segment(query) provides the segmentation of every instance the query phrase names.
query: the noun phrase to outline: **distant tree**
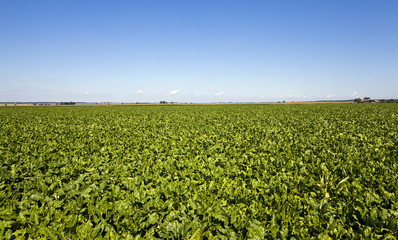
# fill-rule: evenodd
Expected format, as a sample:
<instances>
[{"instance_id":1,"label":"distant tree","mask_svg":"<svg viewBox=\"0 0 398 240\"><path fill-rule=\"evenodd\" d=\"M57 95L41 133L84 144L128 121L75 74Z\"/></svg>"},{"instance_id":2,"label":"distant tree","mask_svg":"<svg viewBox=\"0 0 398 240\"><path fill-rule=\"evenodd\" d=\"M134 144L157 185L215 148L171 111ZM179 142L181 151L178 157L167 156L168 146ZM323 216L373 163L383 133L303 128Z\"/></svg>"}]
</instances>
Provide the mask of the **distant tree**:
<instances>
[{"instance_id":1,"label":"distant tree","mask_svg":"<svg viewBox=\"0 0 398 240\"><path fill-rule=\"evenodd\" d=\"M76 103L71 101L69 102L60 102L60 105L75 105Z\"/></svg>"},{"instance_id":2,"label":"distant tree","mask_svg":"<svg viewBox=\"0 0 398 240\"><path fill-rule=\"evenodd\" d=\"M355 98L354 101L354 103L361 103L361 99L359 98Z\"/></svg>"}]
</instances>

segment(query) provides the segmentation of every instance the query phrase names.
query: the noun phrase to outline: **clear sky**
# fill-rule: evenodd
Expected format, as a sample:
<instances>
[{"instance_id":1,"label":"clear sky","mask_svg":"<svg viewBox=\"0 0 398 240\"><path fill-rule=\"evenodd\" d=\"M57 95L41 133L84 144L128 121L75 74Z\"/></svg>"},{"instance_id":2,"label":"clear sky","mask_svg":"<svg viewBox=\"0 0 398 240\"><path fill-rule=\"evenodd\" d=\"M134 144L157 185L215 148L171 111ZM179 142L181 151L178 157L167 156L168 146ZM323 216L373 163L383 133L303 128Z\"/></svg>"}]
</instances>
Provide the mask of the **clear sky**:
<instances>
[{"instance_id":1,"label":"clear sky","mask_svg":"<svg viewBox=\"0 0 398 240\"><path fill-rule=\"evenodd\" d=\"M110 1L94 0L2 0L0 4L0 101L24 101L157 102L161 100L187 102L288 101L332 99L349 99L368 96L372 98L398 98L398 0L338 0L328 1L316 0L292 1L278 0L253 0L247 1L221 0L201 1L149 0Z\"/></svg>"}]
</instances>

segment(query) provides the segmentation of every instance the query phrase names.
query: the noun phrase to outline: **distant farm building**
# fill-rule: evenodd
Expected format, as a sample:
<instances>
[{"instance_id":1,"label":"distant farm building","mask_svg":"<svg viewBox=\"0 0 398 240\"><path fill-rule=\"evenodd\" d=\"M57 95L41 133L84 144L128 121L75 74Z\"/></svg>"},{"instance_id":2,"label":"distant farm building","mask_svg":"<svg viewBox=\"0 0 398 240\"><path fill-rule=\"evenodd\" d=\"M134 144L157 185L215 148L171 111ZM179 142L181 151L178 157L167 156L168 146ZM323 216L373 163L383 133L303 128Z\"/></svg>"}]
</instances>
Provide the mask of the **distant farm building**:
<instances>
[{"instance_id":1,"label":"distant farm building","mask_svg":"<svg viewBox=\"0 0 398 240\"><path fill-rule=\"evenodd\" d=\"M357 98L353 101L356 103L379 103L379 100L374 100L369 98L371 97L364 97L363 99Z\"/></svg>"}]
</instances>

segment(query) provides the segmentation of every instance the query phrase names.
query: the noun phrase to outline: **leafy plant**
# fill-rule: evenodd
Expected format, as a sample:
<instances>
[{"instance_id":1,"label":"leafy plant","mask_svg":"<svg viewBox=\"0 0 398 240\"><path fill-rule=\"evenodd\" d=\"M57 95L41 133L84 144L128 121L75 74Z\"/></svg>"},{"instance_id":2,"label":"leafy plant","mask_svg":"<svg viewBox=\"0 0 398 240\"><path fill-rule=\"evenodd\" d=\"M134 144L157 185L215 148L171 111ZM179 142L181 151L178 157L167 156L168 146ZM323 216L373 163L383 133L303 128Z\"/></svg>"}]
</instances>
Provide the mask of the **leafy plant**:
<instances>
[{"instance_id":1,"label":"leafy plant","mask_svg":"<svg viewBox=\"0 0 398 240\"><path fill-rule=\"evenodd\" d=\"M0 108L0 237L7 239L47 238L52 239L195 239L306 239L310 238L333 239L348 238L358 239L386 238L395 239L398 233L398 166L397 162L398 110L396 105L315 104L311 105L296 105L114 106L34 107Z\"/></svg>"}]
</instances>

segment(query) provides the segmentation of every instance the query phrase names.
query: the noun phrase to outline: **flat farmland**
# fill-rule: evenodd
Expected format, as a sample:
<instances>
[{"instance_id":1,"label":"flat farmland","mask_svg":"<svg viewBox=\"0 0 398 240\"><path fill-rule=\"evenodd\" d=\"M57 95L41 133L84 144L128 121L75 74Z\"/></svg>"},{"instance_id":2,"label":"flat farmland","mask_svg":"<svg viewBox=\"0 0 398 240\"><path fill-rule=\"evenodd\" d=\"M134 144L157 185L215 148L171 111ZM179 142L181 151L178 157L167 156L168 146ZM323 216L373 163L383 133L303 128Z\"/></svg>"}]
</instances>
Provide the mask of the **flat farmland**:
<instances>
[{"instance_id":1,"label":"flat farmland","mask_svg":"<svg viewBox=\"0 0 398 240\"><path fill-rule=\"evenodd\" d=\"M11 239L256 239L378 239L396 239L398 232L398 104L354 104L258 105L239 105L89 106L0 107L0 238Z\"/></svg>"}]
</instances>

